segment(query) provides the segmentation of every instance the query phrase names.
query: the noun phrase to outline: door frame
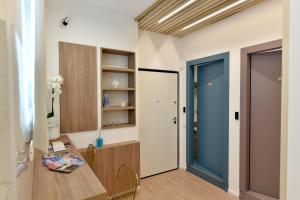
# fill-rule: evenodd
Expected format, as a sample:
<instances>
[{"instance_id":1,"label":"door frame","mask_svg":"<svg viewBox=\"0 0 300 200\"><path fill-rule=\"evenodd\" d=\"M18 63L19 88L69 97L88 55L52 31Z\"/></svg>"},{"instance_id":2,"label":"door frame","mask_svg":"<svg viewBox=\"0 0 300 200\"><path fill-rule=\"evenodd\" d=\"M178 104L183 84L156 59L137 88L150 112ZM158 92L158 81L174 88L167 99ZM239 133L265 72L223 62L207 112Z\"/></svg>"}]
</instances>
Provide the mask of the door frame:
<instances>
[{"instance_id":1,"label":"door frame","mask_svg":"<svg viewBox=\"0 0 300 200\"><path fill-rule=\"evenodd\" d=\"M282 48L282 39L277 40L240 49L241 50L241 61L240 98L240 160L240 197L247 198L247 200L271 200L270 197L264 196L260 194L250 190L250 128L250 114L251 104L250 100L251 90L251 54L266 51L270 51ZM274 198L271 199L275 200Z\"/></svg>"},{"instance_id":2,"label":"door frame","mask_svg":"<svg viewBox=\"0 0 300 200\"><path fill-rule=\"evenodd\" d=\"M180 115L179 109L180 107L180 88L179 90L180 82L179 71L171 70L160 69L144 68L138 68L138 71L156 72L163 73L170 73L177 74L177 86L176 84L177 90L177 166L176 170L177 169L179 168L180 158L180 140L179 133ZM148 177L144 177L142 178L146 178ZM161 172L164 173L166 172ZM139 95L138 93L137 95ZM138 121L137 123L139 123ZM170 171L172 171L171 169ZM151 176L153 176L152 174Z\"/></svg>"},{"instance_id":3,"label":"door frame","mask_svg":"<svg viewBox=\"0 0 300 200\"><path fill-rule=\"evenodd\" d=\"M186 158L187 171L188 171L225 190L226 192L228 189L228 175L229 143L229 52L219 54L206 57L189 61L187 61L186 66L187 66L186 71L187 76L186 89L187 93L186 100ZM223 179L217 179L211 174L207 172L198 171L197 167L193 166L194 160L194 142L193 144L194 136L194 100L194 66L204 65L208 64L212 62L220 61L221 59L224 63L224 75L225 85L224 87L226 91L224 101L226 106L228 105L225 109L225 116L224 127L227 133L224 136L224 140L226 144L223 148L223 154L224 152L223 161Z\"/></svg>"}]
</instances>

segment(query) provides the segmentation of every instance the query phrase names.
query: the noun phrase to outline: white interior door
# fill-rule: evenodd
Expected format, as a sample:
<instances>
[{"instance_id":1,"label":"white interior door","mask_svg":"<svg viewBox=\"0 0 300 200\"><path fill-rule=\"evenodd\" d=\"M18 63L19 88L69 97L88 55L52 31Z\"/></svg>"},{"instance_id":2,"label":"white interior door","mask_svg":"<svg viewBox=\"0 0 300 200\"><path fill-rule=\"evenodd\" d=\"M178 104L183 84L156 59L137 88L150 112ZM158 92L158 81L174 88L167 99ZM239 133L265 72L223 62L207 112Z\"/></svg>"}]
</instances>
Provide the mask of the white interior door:
<instances>
[{"instance_id":1,"label":"white interior door","mask_svg":"<svg viewBox=\"0 0 300 200\"><path fill-rule=\"evenodd\" d=\"M178 86L177 73L171 73L152 71L139 71L139 133L141 148L141 177L145 177L178 168L178 115L177 117L178 109L177 103L178 95Z\"/></svg>"}]
</instances>

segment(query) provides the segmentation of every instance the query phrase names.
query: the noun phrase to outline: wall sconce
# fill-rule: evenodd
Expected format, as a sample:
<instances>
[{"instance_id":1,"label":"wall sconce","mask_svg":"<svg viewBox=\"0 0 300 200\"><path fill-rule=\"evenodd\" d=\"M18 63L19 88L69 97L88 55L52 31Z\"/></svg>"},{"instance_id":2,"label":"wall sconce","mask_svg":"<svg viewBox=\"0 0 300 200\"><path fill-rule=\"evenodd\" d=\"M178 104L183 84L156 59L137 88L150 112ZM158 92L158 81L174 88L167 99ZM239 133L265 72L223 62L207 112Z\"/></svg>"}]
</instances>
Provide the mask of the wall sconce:
<instances>
[{"instance_id":1,"label":"wall sconce","mask_svg":"<svg viewBox=\"0 0 300 200\"><path fill-rule=\"evenodd\" d=\"M61 19L60 23L60 27L62 28L66 28L69 24L71 22L71 18L67 17L66 17L62 19Z\"/></svg>"}]
</instances>

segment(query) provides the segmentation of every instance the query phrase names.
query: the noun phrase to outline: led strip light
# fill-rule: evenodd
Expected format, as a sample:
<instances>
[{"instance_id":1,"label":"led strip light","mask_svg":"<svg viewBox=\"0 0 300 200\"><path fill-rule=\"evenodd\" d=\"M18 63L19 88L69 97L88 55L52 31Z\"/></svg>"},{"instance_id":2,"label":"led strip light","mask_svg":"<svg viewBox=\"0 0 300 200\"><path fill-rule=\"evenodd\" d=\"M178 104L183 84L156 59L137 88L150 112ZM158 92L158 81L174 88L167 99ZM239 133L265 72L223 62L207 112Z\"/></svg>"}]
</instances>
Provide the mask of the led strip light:
<instances>
[{"instance_id":1,"label":"led strip light","mask_svg":"<svg viewBox=\"0 0 300 200\"><path fill-rule=\"evenodd\" d=\"M182 31L186 30L192 27L205 21L222 13L243 3L247 1L248 0L240 0L223 8L213 13L208 15L208 16L202 18L186 26L182 29Z\"/></svg>"}]
</instances>

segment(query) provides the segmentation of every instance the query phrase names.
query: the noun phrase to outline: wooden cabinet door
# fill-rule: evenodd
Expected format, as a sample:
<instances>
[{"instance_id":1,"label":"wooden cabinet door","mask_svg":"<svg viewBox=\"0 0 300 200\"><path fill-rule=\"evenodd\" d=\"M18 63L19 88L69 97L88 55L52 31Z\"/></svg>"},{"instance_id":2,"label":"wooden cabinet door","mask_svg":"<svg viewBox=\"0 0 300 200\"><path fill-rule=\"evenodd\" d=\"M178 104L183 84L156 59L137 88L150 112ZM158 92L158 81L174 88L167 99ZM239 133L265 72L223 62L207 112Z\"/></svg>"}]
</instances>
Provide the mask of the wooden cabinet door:
<instances>
[{"instance_id":1,"label":"wooden cabinet door","mask_svg":"<svg viewBox=\"0 0 300 200\"><path fill-rule=\"evenodd\" d=\"M114 186L118 170L123 164L133 169L138 175L140 178L140 143L136 141L130 141L126 142L119 143L106 145L100 148L96 148L95 161L94 159L93 170L94 172L104 186L108 193L111 193ZM85 150L83 150L82 154L85 158Z\"/></svg>"},{"instance_id":2,"label":"wooden cabinet door","mask_svg":"<svg viewBox=\"0 0 300 200\"><path fill-rule=\"evenodd\" d=\"M117 176L119 164L118 166L118 147L114 147L104 148L106 147L98 149L97 147L94 163L94 167L93 168L94 172L106 189L109 193L111 193L114 185L116 176Z\"/></svg>"},{"instance_id":3,"label":"wooden cabinet door","mask_svg":"<svg viewBox=\"0 0 300 200\"><path fill-rule=\"evenodd\" d=\"M60 129L61 133L69 133L82 131L97 130L97 82L96 47L76 44L61 42L59 42L59 56L60 74L64 77L64 82L60 99Z\"/></svg>"}]
</instances>

